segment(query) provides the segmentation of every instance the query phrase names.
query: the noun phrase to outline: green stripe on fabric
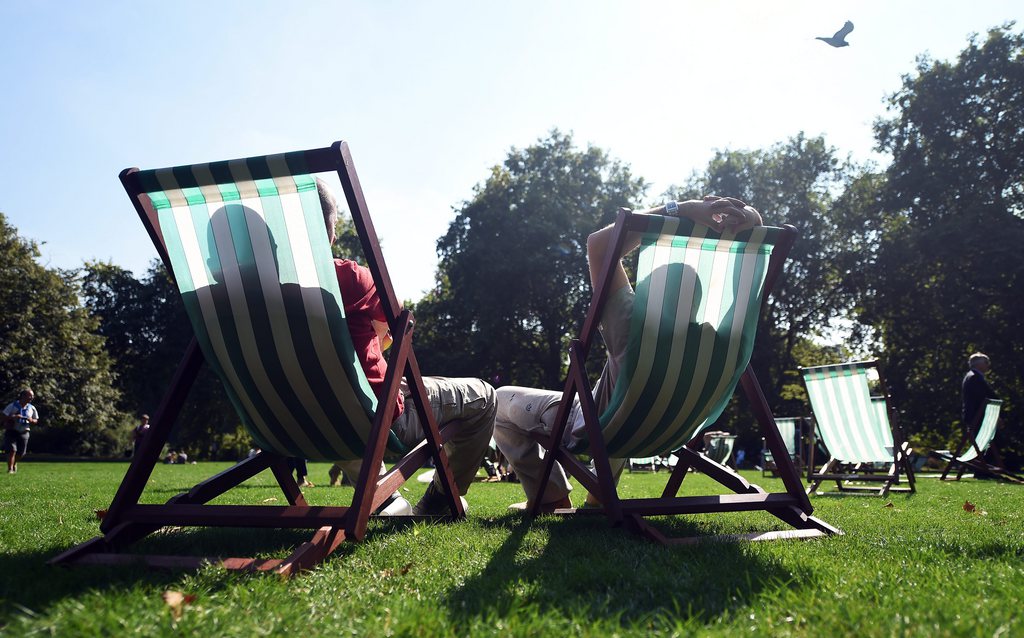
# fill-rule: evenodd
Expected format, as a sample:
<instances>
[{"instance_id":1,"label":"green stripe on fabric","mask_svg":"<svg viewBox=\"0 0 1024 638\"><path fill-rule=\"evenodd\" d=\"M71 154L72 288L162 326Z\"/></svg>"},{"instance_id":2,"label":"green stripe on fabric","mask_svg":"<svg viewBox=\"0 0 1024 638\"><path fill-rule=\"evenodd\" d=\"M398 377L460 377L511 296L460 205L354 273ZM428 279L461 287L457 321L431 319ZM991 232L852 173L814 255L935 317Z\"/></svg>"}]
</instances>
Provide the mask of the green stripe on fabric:
<instances>
[{"instance_id":1,"label":"green stripe on fabric","mask_svg":"<svg viewBox=\"0 0 1024 638\"><path fill-rule=\"evenodd\" d=\"M754 234L757 242L743 246L731 238L716 240L701 226L699 237L681 237L659 243L653 237L642 237L637 286L627 354L612 398L600 417L610 452L618 456L642 456L666 452L665 446L676 446L687 442L701 422L714 420L727 404L751 355L770 245L760 244L769 234ZM696 308L689 312L693 321L679 319L680 309L691 305L679 303L682 294L696 299ZM736 317L737 287L746 286L740 293L752 297ZM688 269L697 275L684 289L682 273ZM647 220L649 230L663 230L666 226L659 220ZM711 281L726 281L724 288L702 290Z\"/></svg>"}]
</instances>

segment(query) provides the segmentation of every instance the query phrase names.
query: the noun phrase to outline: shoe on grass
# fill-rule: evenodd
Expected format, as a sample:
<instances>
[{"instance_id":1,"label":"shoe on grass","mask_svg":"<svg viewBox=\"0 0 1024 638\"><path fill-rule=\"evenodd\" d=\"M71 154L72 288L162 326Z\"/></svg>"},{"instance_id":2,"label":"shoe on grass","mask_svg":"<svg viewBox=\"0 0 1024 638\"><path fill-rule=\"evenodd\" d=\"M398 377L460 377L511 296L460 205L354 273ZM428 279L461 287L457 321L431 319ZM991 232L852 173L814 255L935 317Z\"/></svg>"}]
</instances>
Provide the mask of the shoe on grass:
<instances>
[{"instance_id":1,"label":"shoe on grass","mask_svg":"<svg viewBox=\"0 0 1024 638\"><path fill-rule=\"evenodd\" d=\"M412 508L409 502L396 491L376 509L373 515L381 517L400 516L407 516L412 514Z\"/></svg>"},{"instance_id":2,"label":"shoe on grass","mask_svg":"<svg viewBox=\"0 0 1024 638\"><path fill-rule=\"evenodd\" d=\"M447 500L447 495L436 488L435 484L431 483L428 487L423 496L412 509L412 514L416 516L453 516ZM465 498L460 496L463 511L468 513L468 504Z\"/></svg>"},{"instance_id":3,"label":"shoe on grass","mask_svg":"<svg viewBox=\"0 0 1024 638\"><path fill-rule=\"evenodd\" d=\"M573 506L567 495L559 499L541 504L540 509L540 513L545 514L553 513L557 509L571 509ZM512 504L508 508L509 511L528 511L533 506L527 501Z\"/></svg>"}]
</instances>

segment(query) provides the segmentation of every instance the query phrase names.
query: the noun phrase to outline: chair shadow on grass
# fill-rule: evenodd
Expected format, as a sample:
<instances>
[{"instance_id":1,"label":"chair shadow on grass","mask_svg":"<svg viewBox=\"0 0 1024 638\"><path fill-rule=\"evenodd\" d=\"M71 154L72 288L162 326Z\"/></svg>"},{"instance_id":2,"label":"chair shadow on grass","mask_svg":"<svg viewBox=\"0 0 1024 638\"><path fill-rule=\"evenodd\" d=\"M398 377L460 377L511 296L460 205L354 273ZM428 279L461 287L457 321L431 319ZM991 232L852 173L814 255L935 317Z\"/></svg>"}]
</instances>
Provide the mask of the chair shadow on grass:
<instances>
[{"instance_id":1,"label":"chair shadow on grass","mask_svg":"<svg viewBox=\"0 0 1024 638\"><path fill-rule=\"evenodd\" d=\"M559 617L584 621L604 620L623 626L684 622L710 623L722 615L748 605L763 593L811 586L815 579L809 569L794 570L751 550L748 542L708 542L697 545L667 547L650 543L621 529L612 529L602 517L582 517L571 520L545 516L531 524L515 513L485 523L510 531L506 540L494 551L486 567L445 599L455 623L504 618L533 609L538 615L555 612ZM717 521L654 520L656 525L671 536L698 536L753 531L770 518L757 520L732 518L723 526Z\"/></svg>"}]
</instances>

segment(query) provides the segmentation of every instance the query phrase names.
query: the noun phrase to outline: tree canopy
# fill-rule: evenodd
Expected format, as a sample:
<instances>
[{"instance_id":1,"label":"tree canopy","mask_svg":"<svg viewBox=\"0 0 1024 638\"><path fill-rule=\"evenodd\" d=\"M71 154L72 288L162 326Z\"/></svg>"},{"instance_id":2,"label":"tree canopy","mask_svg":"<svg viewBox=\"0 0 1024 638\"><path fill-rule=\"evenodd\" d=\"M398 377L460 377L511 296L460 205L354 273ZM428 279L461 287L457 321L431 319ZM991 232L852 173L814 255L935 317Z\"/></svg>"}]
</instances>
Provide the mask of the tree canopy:
<instances>
[{"instance_id":1,"label":"tree canopy","mask_svg":"<svg viewBox=\"0 0 1024 638\"><path fill-rule=\"evenodd\" d=\"M645 192L644 180L633 177L628 168L597 147L576 148L571 135L555 131L527 149L512 149L502 165L493 167L486 181L475 189L474 197L463 204L447 232L438 242L439 263L436 288L416 307L418 351L428 373L481 376L504 383L556 388L561 385L567 342L578 330L589 303L589 278L585 253L587 235L612 221L619 206L633 206Z\"/></svg>"}]
</instances>

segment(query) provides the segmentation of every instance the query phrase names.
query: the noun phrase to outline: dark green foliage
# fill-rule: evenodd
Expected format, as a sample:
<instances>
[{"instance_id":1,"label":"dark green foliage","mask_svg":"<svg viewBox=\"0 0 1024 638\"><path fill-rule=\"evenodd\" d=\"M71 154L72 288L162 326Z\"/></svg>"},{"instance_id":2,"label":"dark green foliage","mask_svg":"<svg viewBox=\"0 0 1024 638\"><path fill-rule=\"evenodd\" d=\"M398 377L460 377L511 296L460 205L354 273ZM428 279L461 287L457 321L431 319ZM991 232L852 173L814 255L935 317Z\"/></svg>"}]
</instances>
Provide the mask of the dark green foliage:
<instances>
[{"instance_id":1,"label":"dark green foliage","mask_svg":"<svg viewBox=\"0 0 1024 638\"><path fill-rule=\"evenodd\" d=\"M865 298L860 320L876 329L885 350L889 383L901 413L913 428L935 440L937 434L952 442L959 430L959 386L969 354L980 349L993 357L990 381L1004 400L1003 429L995 441L1017 465L1024 454L1024 294L1024 256L1024 102L1024 34L1011 32L1012 24L973 38L954 62L919 59L915 73L904 77L903 87L888 100L893 116L875 124L879 148L893 155L877 207L880 238L867 270L872 289Z\"/></svg>"},{"instance_id":2,"label":"dark green foliage","mask_svg":"<svg viewBox=\"0 0 1024 638\"><path fill-rule=\"evenodd\" d=\"M571 136L556 131L526 149L512 149L502 166L494 166L486 182L476 187L474 197L463 204L445 236L438 241L439 265L437 286L415 309L418 320L416 347L426 373L485 377L503 383L558 388L561 384L568 338L577 335L591 297L586 257L586 236L612 221L619 207L633 205L646 189L643 180L632 176L628 168L597 148L576 149Z\"/></svg>"},{"instance_id":3,"label":"dark green foliage","mask_svg":"<svg viewBox=\"0 0 1024 638\"><path fill-rule=\"evenodd\" d=\"M79 303L75 273L45 268L36 262L39 252L35 242L22 238L0 212L0 288L4 300L0 323L0 397L4 405L16 398L21 387L31 387L36 395L35 403L40 413L40 424L33 428L31 450L41 452L103 455L120 454L127 445L124 414L118 410L119 394L112 386L111 360L103 348L103 339L95 334L97 323Z\"/></svg>"}]
</instances>

